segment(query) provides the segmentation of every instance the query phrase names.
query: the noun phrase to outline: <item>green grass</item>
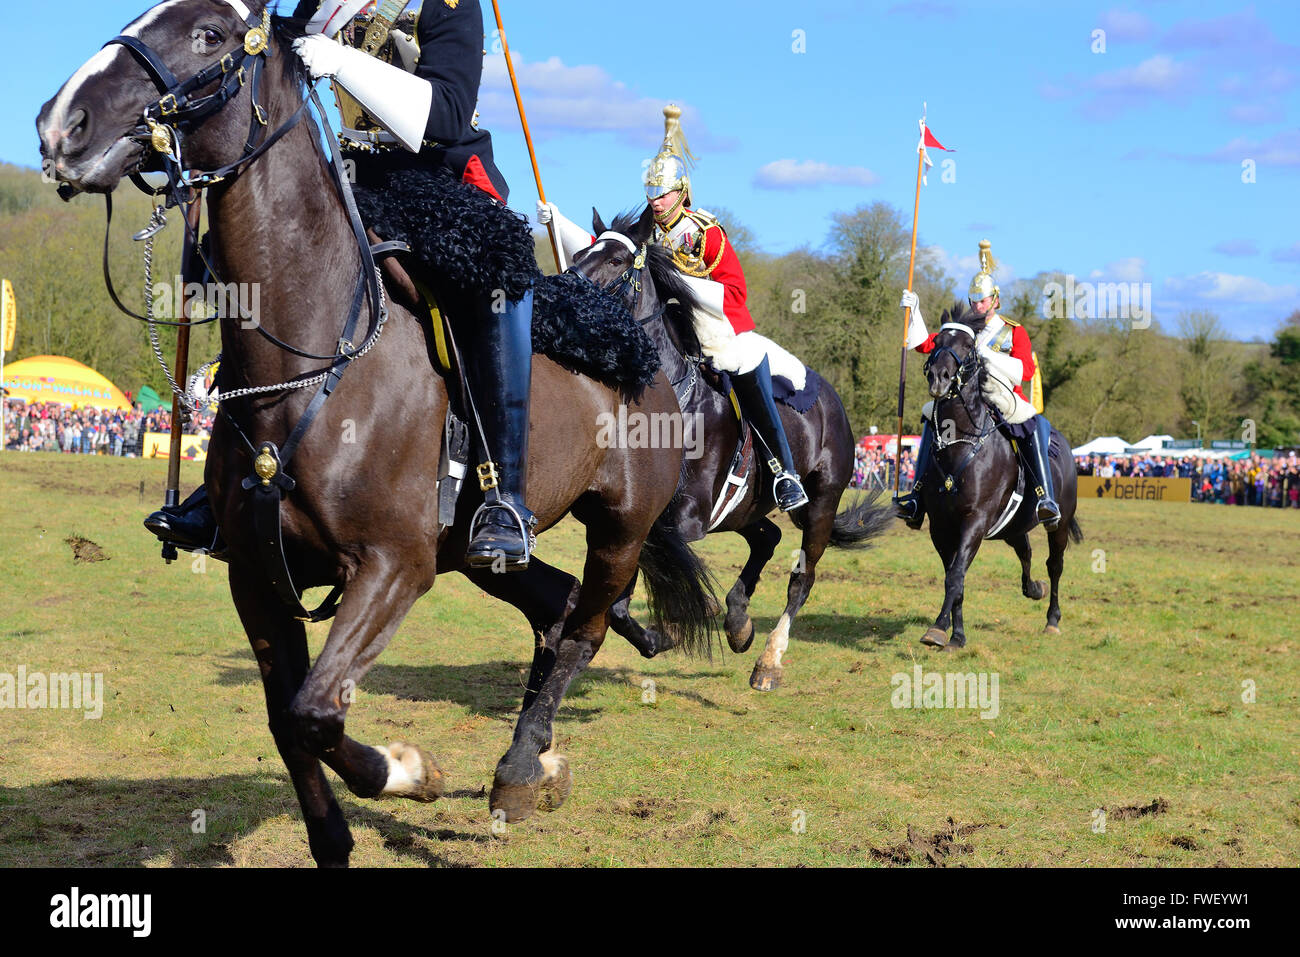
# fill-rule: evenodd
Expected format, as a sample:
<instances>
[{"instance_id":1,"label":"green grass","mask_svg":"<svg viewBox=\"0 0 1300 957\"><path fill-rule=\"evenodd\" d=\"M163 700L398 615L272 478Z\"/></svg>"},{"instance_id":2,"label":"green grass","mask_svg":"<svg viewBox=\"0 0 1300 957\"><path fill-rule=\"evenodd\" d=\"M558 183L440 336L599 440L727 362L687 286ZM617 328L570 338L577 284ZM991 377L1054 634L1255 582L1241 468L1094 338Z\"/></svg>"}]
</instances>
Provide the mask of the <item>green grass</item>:
<instances>
[{"instance_id":1,"label":"green grass","mask_svg":"<svg viewBox=\"0 0 1300 957\"><path fill-rule=\"evenodd\" d=\"M790 528L754 599L756 646L742 658L721 650L711 662L670 655L647 663L615 635L571 690L557 721L558 743L575 770L573 796L558 813L532 817L493 837L486 799L493 767L508 745L532 646L521 617L453 574L420 601L363 683L349 716L349 734L372 745L407 739L435 753L448 775L449 796L432 805L356 799L334 780L357 842L354 865L880 865L885 859L970 865L1294 865L1300 857L1300 646L1292 631L1300 590L1296 511L1091 501L1079 513L1088 540L1068 553L1062 590L1063 636L1042 635L1046 605L1021 598L1017 561L1004 544L986 544L967 580L967 651L939 655L917 642L941 601L941 566L926 536L899 527L867 553L827 552L811 599L794 626L782 689L764 696L748 689L748 676L763 639L781 613L795 532ZM0 865L309 865L297 802L267 729L260 681L227 591L225 565L163 564L139 521L160 499L165 463L2 453L0 471L0 670L103 672L106 688L102 720L65 710L0 710ZM997 672L1001 714L986 721L975 710L891 708L891 676L919 663L934 671ZM571 570L580 567L581 529L568 522L542 539L539 554ZM723 535L702 546L725 589L740 565L743 542ZM65 539L78 534L100 544L110 560L77 564ZM1125 818L1117 809L1149 805L1159 797L1166 812ZM1098 806L1109 811L1104 834L1090 828ZM656 703L642 704L644 679L656 682ZM206 833L190 828L195 809L206 811ZM1258 688L1255 704L1241 700L1247 679ZM320 649L326 626L312 626L312 650ZM182 486L197 483L200 469L187 465ZM1038 577L1046 547L1036 536Z\"/></svg>"}]
</instances>

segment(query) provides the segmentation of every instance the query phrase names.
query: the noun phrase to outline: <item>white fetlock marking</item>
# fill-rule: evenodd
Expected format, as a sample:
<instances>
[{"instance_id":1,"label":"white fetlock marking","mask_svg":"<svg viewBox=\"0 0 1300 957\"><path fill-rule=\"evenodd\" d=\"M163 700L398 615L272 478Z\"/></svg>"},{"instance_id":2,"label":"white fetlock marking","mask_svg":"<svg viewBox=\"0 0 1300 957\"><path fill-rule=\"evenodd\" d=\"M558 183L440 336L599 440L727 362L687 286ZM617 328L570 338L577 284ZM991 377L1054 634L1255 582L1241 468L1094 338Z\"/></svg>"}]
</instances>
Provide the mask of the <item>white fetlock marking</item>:
<instances>
[{"instance_id":1,"label":"white fetlock marking","mask_svg":"<svg viewBox=\"0 0 1300 957\"><path fill-rule=\"evenodd\" d=\"M562 755L557 754L552 750L548 750L539 754L538 759L543 769L545 780L549 780L554 778L560 774L564 765L564 759Z\"/></svg>"},{"instance_id":2,"label":"white fetlock marking","mask_svg":"<svg viewBox=\"0 0 1300 957\"><path fill-rule=\"evenodd\" d=\"M400 796L410 794L419 790L423 781L423 772L422 761L416 748L398 742L394 742L387 747L380 746L375 749L385 756L388 767L388 776L382 794Z\"/></svg>"},{"instance_id":3,"label":"white fetlock marking","mask_svg":"<svg viewBox=\"0 0 1300 957\"><path fill-rule=\"evenodd\" d=\"M789 614L783 614L777 625L771 633L768 640L768 647L771 653L772 668L777 669L782 667L781 659L788 646L790 619Z\"/></svg>"}]
</instances>

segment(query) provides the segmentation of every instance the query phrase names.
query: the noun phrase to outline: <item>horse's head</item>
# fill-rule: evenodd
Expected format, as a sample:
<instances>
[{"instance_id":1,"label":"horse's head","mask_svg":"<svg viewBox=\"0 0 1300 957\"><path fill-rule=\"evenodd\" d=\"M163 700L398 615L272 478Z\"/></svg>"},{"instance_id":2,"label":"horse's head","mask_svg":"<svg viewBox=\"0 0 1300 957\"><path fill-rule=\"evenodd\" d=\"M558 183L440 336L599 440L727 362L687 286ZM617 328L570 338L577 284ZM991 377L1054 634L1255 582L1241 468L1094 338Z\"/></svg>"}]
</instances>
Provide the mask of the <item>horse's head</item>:
<instances>
[{"instance_id":1,"label":"horse's head","mask_svg":"<svg viewBox=\"0 0 1300 957\"><path fill-rule=\"evenodd\" d=\"M942 314L940 330L934 339L934 347L924 366L931 396L938 400L960 392L970 383L978 381L984 370L976 346L976 336L984 327L985 321L960 300Z\"/></svg>"},{"instance_id":2,"label":"horse's head","mask_svg":"<svg viewBox=\"0 0 1300 957\"><path fill-rule=\"evenodd\" d=\"M255 119L253 70L278 52L265 0L165 0L125 27L119 35L81 66L41 110L37 119L44 170L65 185L60 189L65 198L78 192L111 192L124 176L140 170L159 169L162 152L184 145L184 167L216 168L238 160ZM222 108L239 102L244 108Z\"/></svg>"},{"instance_id":3,"label":"horse's head","mask_svg":"<svg viewBox=\"0 0 1300 957\"><path fill-rule=\"evenodd\" d=\"M647 248L653 233L653 214L649 206L635 222L627 215L618 217L610 227L606 227L598 211L593 208L593 230L597 240L575 256L573 264L577 271L602 288L611 288L645 268Z\"/></svg>"},{"instance_id":4,"label":"horse's head","mask_svg":"<svg viewBox=\"0 0 1300 957\"><path fill-rule=\"evenodd\" d=\"M639 215L631 213L618 216L607 228L597 211L593 209L593 230L597 237L597 241L574 257L574 269L598 285L615 293L631 293L628 302L637 318L643 321L648 332L652 332L650 319L660 317L671 348L681 355L699 355L700 349L690 314L696 305L696 296L674 264L672 254L667 248L655 242L653 210L647 205Z\"/></svg>"}]
</instances>

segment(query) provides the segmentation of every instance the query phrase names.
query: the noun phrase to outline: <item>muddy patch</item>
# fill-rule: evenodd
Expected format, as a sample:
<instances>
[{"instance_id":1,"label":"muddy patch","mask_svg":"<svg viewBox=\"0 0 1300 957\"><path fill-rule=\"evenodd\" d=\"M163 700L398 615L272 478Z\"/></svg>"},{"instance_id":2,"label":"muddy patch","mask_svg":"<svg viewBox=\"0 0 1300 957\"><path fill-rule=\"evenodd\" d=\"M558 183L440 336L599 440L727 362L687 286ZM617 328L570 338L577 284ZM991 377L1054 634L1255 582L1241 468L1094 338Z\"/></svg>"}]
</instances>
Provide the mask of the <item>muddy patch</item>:
<instances>
[{"instance_id":1,"label":"muddy patch","mask_svg":"<svg viewBox=\"0 0 1300 957\"><path fill-rule=\"evenodd\" d=\"M907 829L907 838L904 842L881 849L871 847L870 854L873 859L896 865L904 865L923 862L932 867L947 867L951 857L972 854L974 847L961 841L965 837L988 826L984 824L957 824L950 816L945 827L929 837L910 825Z\"/></svg>"},{"instance_id":2,"label":"muddy patch","mask_svg":"<svg viewBox=\"0 0 1300 957\"><path fill-rule=\"evenodd\" d=\"M97 543L78 535L74 535L63 540L71 547L75 563L91 563L109 560L110 558Z\"/></svg>"},{"instance_id":3,"label":"muddy patch","mask_svg":"<svg viewBox=\"0 0 1300 957\"><path fill-rule=\"evenodd\" d=\"M1148 805L1144 806L1128 806L1117 809L1113 812L1107 811L1108 817L1113 820L1127 820L1167 813L1170 806L1164 798L1157 798Z\"/></svg>"}]
</instances>

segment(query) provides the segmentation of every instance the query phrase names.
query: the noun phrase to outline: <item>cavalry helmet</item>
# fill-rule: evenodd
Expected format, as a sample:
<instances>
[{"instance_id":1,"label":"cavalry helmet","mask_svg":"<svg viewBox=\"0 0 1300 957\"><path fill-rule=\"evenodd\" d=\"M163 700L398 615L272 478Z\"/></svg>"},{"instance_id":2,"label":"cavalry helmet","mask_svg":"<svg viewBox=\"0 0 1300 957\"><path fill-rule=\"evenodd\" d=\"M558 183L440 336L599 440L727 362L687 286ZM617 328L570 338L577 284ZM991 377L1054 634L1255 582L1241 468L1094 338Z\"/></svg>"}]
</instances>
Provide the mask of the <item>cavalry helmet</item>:
<instances>
[{"instance_id":1,"label":"cavalry helmet","mask_svg":"<svg viewBox=\"0 0 1300 957\"><path fill-rule=\"evenodd\" d=\"M968 291L968 298L970 302L975 303L990 296L999 295L1001 290L995 283L993 277L997 264L991 253L991 241L982 238L979 242L979 251L980 271L972 278Z\"/></svg>"},{"instance_id":2,"label":"cavalry helmet","mask_svg":"<svg viewBox=\"0 0 1300 957\"><path fill-rule=\"evenodd\" d=\"M647 198L653 200L676 190L681 194L679 202L660 219L666 220L675 215L681 206L689 204L691 185L689 172L695 158L690 151L680 125L681 108L674 104L668 104L663 110L665 121L665 134L660 150L656 156L647 162L643 179Z\"/></svg>"}]
</instances>

